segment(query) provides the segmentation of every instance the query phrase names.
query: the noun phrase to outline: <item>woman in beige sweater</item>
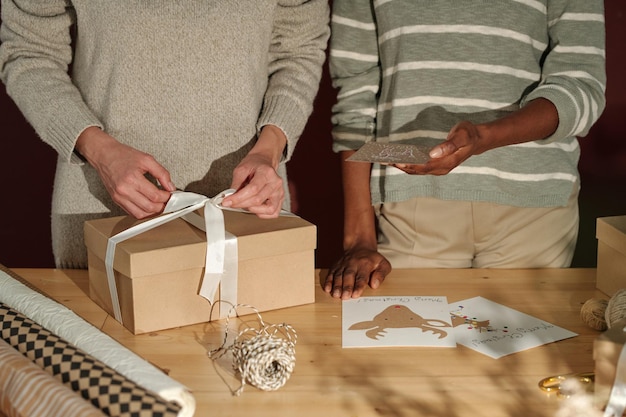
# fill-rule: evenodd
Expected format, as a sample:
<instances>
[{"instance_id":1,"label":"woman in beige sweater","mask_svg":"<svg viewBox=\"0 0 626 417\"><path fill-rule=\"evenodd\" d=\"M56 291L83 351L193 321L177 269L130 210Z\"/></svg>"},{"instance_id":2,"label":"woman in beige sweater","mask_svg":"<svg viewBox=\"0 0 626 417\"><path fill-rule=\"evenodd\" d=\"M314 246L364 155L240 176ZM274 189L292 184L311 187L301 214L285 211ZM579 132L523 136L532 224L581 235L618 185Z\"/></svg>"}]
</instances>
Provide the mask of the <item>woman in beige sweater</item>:
<instances>
[{"instance_id":1,"label":"woman in beige sweater","mask_svg":"<svg viewBox=\"0 0 626 417\"><path fill-rule=\"evenodd\" d=\"M308 119L319 84L329 32L327 0L256 0L252 2L192 0L125 1L94 2L85 0L2 0L2 17L0 54L1 76L9 94L42 139L58 152L52 207L53 250L57 267L87 267L82 232L84 220L128 213L140 219L161 212L172 190L182 189L212 196L229 187L239 190L223 204L247 208L261 217L274 217L289 204L285 166Z\"/></svg>"}]
</instances>

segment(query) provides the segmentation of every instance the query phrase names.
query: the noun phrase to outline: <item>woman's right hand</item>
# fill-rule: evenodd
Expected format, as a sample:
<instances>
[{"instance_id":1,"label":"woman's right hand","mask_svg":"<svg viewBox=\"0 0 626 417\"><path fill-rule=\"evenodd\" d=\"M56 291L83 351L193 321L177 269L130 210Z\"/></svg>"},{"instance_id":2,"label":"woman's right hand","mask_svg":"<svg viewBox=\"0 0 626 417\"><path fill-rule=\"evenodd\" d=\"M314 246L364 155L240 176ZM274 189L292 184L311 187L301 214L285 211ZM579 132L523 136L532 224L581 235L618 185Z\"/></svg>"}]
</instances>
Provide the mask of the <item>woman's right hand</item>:
<instances>
[{"instance_id":1,"label":"woman's right hand","mask_svg":"<svg viewBox=\"0 0 626 417\"><path fill-rule=\"evenodd\" d=\"M115 202L128 213L138 219L161 213L170 197L172 191L176 189L171 180L169 172L150 155L121 143L97 127L89 127L83 131L77 140L75 148L97 171L105 187ZM160 189L146 178L144 174L151 174L165 189Z\"/></svg>"},{"instance_id":2,"label":"woman's right hand","mask_svg":"<svg viewBox=\"0 0 626 417\"><path fill-rule=\"evenodd\" d=\"M330 268L324 283L324 291L330 294L332 297L344 299L359 298L367 285L374 289L378 288L392 269L390 262L376 250L365 247L357 247L345 251L342 257Z\"/></svg>"}]
</instances>

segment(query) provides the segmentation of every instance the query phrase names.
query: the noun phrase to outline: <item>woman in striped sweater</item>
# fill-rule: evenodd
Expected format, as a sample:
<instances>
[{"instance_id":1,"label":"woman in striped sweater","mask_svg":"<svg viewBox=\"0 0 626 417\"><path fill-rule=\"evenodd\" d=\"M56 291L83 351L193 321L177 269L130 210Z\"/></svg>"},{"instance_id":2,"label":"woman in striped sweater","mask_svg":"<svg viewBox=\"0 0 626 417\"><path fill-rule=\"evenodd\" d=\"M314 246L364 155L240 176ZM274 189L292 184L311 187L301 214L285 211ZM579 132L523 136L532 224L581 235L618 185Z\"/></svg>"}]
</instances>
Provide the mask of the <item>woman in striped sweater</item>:
<instances>
[{"instance_id":1,"label":"woman in striped sweater","mask_svg":"<svg viewBox=\"0 0 626 417\"><path fill-rule=\"evenodd\" d=\"M368 284L376 289L393 268L499 268L568 267L571 261L578 233L579 149L577 136L584 136L604 109L605 73L604 15L602 0L502 0L498 1L422 0L334 0L333 5L330 57L330 72L339 97L333 109L334 150L341 153L345 202L344 255L331 269L323 287L334 297L357 298ZM430 160L422 165L380 165L344 161L356 150L369 141L416 144L430 148Z\"/></svg>"}]
</instances>

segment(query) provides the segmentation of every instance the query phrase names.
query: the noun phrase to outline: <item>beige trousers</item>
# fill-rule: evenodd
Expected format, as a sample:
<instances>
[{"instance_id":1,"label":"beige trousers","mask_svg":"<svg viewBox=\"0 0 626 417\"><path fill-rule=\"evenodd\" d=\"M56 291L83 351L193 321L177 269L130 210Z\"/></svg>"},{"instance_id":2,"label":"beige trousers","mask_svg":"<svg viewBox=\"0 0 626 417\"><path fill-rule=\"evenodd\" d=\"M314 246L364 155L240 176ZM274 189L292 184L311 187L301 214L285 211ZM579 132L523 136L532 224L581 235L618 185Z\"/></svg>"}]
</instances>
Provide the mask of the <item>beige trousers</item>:
<instances>
[{"instance_id":1,"label":"beige trousers","mask_svg":"<svg viewBox=\"0 0 626 417\"><path fill-rule=\"evenodd\" d=\"M398 203L387 203L381 205L377 214L379 225L379 250L391 263L394 268L538 268L551 267L558 268L570 266L575 248L578 232L578 193L573 193L566 207L538 208L523 208L483 202L447 201L430 198L418 198Z\"/></svg>"}]
</instances>

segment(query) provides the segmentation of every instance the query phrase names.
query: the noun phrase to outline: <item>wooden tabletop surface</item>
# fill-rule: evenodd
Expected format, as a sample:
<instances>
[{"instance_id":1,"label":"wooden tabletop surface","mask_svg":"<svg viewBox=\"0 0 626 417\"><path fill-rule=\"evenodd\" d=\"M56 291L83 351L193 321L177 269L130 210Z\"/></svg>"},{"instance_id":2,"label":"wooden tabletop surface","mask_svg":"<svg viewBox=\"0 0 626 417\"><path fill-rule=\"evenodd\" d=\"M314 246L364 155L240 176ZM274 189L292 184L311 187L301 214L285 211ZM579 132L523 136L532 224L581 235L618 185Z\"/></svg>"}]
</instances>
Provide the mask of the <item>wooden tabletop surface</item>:
<instances>
[{"instance_id":1,"label":"wooden tabletop surface","mask_svg":"<svg viewBox=\"0 0 626 417\"><path fill-rule=\"evenodd\" d=\"M262 391L248 385L239 397L231 395L238 386L228 364L211 361L206 352L221 345L224 335L224 320L134 336L88 298L88 276L85 270L12 269L18 274L50 297L65 305L131 350L148 360L191 389L197 401L197 416L268 416L327 417L412 416L457 417L554 416L563 400L540 391L537 385L540 379L550 375L594 371L593 342L599 333L583 324L579 315L582 304L591 297L603 297L595 288L595 269L505 270L456 269L442 270L394 270L379 290L366 290L365 295L403 295L446 296L449 302L481 296L577 333L575 337L495 359L462 346L455 348L373 348L341 349L341 302L328 296L317 286L316 303L292 308L261 313L267 323L288 323L297 330L296 366L287 384L275 391ZM316 271L317 279L326 271Z\"/></svg>"}]
</instances>

